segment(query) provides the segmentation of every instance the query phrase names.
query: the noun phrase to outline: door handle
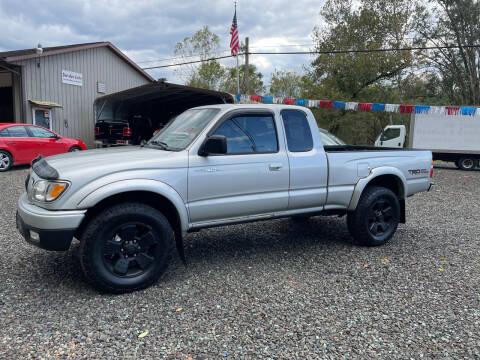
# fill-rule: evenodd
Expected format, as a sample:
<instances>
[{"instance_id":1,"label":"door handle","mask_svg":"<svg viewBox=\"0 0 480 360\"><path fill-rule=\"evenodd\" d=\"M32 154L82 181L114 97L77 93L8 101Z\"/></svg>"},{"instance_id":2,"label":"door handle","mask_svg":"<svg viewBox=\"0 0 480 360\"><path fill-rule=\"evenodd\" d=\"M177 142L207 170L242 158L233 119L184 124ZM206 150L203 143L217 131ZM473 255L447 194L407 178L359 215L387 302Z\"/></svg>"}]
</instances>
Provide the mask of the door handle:
<instances>
[{"instance_id":1,"label":"door handle","mask_svg":"<svg viewBox=\"0 0 480 360\"><path fill-rule=\"evenodd\" d=\"M281 164L276 163L274 164L270 164L269 166L269 170L272 171L280 171L282 169L283 165Z\"/></svg>"}]
</instances>

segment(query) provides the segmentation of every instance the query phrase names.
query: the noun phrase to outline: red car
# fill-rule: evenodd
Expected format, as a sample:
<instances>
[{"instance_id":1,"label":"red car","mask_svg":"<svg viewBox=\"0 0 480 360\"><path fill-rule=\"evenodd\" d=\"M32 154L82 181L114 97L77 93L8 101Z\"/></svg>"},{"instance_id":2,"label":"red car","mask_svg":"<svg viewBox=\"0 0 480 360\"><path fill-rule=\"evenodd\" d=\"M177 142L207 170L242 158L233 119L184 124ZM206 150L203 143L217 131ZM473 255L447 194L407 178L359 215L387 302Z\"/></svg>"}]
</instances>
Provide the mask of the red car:
<instances>
[{"instance_id":1,"label":"red car","mask_svg":"<svg viewBox=\"0 0 480 360\"><path fill-rule=\"evenodd\" d=\"M82 141L74 139L63 137L51 131L39 126L29 124L9 123L0 123L0 172L7 171L13 165L28 164L39 155L49 156L67 152L86 150L86 147Z\"/></svg>"}]
</instances>

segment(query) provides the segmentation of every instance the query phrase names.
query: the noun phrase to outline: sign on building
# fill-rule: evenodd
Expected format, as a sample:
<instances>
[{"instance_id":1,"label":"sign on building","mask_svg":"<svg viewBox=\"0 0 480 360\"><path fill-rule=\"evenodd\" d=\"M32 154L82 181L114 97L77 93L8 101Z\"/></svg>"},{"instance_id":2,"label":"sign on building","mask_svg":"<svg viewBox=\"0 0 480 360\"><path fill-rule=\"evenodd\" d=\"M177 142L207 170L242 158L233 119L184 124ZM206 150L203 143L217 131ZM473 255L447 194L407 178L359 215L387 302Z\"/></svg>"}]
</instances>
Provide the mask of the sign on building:
<instances>
[{"instance_id":1,"label":"sign on building","mask_svg":"<svg viewBox=\"0 0 480 360\"><path fill-rule=\"evenodd\" d=\"M78 73L66 70L62 70L62 83L78 86L82 86L83 84L83 75L80 73Z\"/></svg>"}]
</instances>

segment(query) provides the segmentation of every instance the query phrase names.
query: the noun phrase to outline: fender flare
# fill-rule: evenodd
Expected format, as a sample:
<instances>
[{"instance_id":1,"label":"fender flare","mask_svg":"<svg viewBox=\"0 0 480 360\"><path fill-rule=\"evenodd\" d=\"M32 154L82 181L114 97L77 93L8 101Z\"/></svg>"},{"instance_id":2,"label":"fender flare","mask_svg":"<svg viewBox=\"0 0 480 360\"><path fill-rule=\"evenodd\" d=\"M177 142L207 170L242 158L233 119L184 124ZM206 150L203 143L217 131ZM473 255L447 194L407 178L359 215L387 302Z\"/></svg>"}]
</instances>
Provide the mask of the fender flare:
<instances>
[{"instance_id":1,"label":"fender flare","mask_svg":"<svg viewBox=\"0 0 480 360\"><path fill-rule=\"evenodd\" d=\"M159 181L147 179L130 179L128 180L122 180L107 184L95 190L84 197L77 205L78 208L87 209L93 207L103 200L115 195L127 192L140 191L152 192L164 197L173 204L178 213L182 232L187 232L189 225L189 219L186 206L183 200L176 190L164 183Z\"/></svg>"},{"instance_id":2,"label":"fender flare","mask_svg":"<svg viewBox=\"0 0 480 360\"><path fill-rule=\"evenodd\" d=\"M374 179L380 176L385 175L390 175L395 176L401 183L400 192L400 200L404 199L407 192L407 181L405 177L402 172L398 169L394 167L379 167L371 170L370 174L366 177L359 180L356 185L354 189L350 203L347 210L351 211L355 210L357 206L362 193L369 183Z\"/></svg>"}]
</instances>

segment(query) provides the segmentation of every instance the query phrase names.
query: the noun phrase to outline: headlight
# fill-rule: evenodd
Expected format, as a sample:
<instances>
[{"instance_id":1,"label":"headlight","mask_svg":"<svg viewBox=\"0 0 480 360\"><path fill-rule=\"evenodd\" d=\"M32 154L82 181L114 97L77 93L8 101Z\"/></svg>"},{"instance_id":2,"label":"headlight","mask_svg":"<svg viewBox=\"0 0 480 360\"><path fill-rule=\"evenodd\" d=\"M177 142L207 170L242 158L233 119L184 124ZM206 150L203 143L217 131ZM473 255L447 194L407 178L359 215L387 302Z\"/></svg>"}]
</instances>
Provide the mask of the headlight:
<instances>
[{"instance_id":1,"label":"headlight","mask_svg":"<svg viewBox=\"0 0 480 360\"><path fill-rule=\"evenodd\" d=\"M33 200L39 201L50 202L57 198L68 188L69 184L68 182L58 181L49 181L42 180L35 182L32 192L32 196Z\"/></svg>"}]
</instances>

